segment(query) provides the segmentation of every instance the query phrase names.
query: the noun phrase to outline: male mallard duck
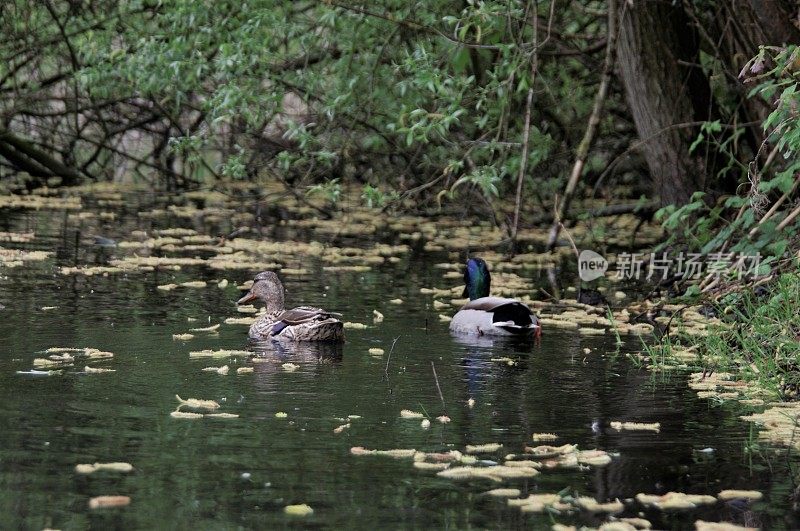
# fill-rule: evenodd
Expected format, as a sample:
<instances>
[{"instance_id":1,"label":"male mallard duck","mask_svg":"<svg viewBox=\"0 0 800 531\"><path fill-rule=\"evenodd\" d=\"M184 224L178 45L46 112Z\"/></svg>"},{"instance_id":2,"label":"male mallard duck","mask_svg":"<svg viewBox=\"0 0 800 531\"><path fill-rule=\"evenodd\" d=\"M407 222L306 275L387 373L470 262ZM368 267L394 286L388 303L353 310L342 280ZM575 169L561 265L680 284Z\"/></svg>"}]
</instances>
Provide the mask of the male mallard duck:
<instances>
[{"instance_id":1,"label":"male mallard duck","mask_svg":"<svg viewBox=\"0 0 800 531\"><path fill-rule=\"evenodd\" d=\"M477 258L472 258L467 261L464 277L465 283L464 296L469 296L470 300L452 319L450 325L450 330L457 333L485 335L527 335L532 334L538 338L541 334L541 328L538 319L528 306L514 299L495 297L489 296L491 279L487 265L483 259Z\"/></svg>"},{"instance_id":2,"label":"male mallard duck","mask_svg":"<svg viewBox=\"0 0 800 531\"><path fill-rule=\"evenodd\" d=\"M296 341L340 341L344 340L343 323L336 318L337 314L317 308L303 306L288 310L284 310L284 288L277 275L269 270L256 275L253 286L248 293L238 300L237 304L243 304L261 299L266 305L266 313L257 319L249 328L249 337L258 340L270 339Z\"/></svg>"}]
</instances>

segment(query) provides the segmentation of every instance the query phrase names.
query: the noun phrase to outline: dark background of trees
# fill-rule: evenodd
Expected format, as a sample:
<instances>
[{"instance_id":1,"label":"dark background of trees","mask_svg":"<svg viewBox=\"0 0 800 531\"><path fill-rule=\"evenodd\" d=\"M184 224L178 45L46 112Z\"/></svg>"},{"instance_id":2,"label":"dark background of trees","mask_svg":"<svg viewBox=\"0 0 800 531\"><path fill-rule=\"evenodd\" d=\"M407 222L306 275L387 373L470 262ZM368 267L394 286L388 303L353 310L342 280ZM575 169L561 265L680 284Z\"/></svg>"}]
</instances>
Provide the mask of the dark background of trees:
<instances>
[{"instance_id":1,"label":"dark background of trees","mask_svg":"<svg viewBox=\"0 0 800 531\"><path fill-rule=\"evenodd\" d=\"M657 204L686 204L694 192L704 191L709 205L725 195L749 193L739 185L753 181L752 162L769 178L788 167L763 125L775 108L776 91L747 94L775 64L774 55L800 41L798 5L790 0L687 1L655 0L469 2L465 1L293 2L268 1L240 2L131 1L111 3L88 0L27 2L5 1L0 16L0 176L14 190L29 190L45 184L70 186L87 181L139 179L167 189L224 186L225 182L276 179L304 194L310 187L334 201L343 185L362 187L364 200L375 206L397 205L411 210L446 203L480 214L490 212L513 233L518 225L548 220L558 197L598 198L600 204L634 202L642 197ZM778 72L793 81L792 55Z\"/></svg>"}]
</instances>

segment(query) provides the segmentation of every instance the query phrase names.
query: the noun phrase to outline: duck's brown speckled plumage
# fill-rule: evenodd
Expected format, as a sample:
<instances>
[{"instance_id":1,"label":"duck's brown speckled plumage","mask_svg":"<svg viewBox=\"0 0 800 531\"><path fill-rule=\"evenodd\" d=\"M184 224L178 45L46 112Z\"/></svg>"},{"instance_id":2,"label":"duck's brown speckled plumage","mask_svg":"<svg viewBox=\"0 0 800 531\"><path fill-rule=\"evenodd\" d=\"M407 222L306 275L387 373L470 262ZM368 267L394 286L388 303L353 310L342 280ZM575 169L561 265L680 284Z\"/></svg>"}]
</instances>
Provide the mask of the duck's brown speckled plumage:
<instances>
[{"instance_id":1,"label":"duck's brown speckled plumage","mask_svg":"<svg viewBox=\"0 0 800 531\"><path fill-rule=\"evenodd\" d=\"M290 341L340 341L344 339L343 323L337 318L337 314L318 308L305 306L293 308L288 310L284 309L284 287L274 272L262 272L255 277L253 286L249 292L239 300L240 304L259 299L266 303L267 312L256 320L250 327L249 336L253 339L259 340L270 339Z\"/></svg>"}]
</instances>

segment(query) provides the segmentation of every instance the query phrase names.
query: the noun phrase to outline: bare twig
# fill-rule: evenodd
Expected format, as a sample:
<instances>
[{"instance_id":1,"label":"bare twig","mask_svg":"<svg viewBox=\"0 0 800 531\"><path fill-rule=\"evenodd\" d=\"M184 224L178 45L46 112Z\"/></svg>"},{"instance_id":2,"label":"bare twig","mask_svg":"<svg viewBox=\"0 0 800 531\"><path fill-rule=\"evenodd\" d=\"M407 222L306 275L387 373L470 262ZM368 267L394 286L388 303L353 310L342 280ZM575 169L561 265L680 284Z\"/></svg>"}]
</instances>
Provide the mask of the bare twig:
<instances>
[{"instance_id":1,"label":"bare twig","mask_svg":"<svg viewBox=\"0 0 800 531\"><path fill-rule=\"evenodd\" d=\"M787 226L796 218L800 215L800 206L796 207L789 215L780 222L776 228L776 232L780 232L782 230Z\"/></svg>"},{"instance_id":2,"label":"bare twig","mask_svg":"<svg viewBox=\"0 0 800 531\"><path fill-rule=\"evenodd\" d=\"M575 243L569 232L565 226L564 227L563 223L559 222L559 224L561 228L567 236L571 245L577 260L579 260L579 252Z\"/></svg>"},{"instance_id":3,"label":"bare twig","mask_svg":"<svg viewBox=\"0 0 800 531\"><path fill-rule=\"evenodd\" d=\"M564 219L568 211L569 205L583 171L588 154L597 132L604 103L607 97L612 75L616 52L617 28L617 5L616 0L608 0L608 38L601 82L596 95L592 112L583 138L578 148L574 165L563 196L557 218ZM549 235L547 248L551 250L555 247L561 227L560 222L554 220Z\"/></svg>"},{"instance_id":4,"label":"bare twig","mask_svg":"<svg viewBox=\"0 0 800 531\"><path fill-rule=\"evenodd\" d=\"M538 2L534 0L534 5L532 11L533 42L534 46L530 63L530 78L526 101L520 165L518 175L517 182L513 223L510 235L512 242L516 239L518 228L522 191L528 156L529 148L530 124L533 93L538 65ZM553 12L552 7L555 3L554 0L551 2L551 21Z\"/></svg>"},{"instance_id":5,"label":"bare twig","mask_svg":"<svg viewBox=\"0 0 800 531\"><path fill-rule=\"evenodd\" d=\"M792 188L781 196L748 233L748 237L752 238L760 229L764 222L771 218L780 207L795 191L800 183L800 179L796 178Z\"/></svg>"}]
</instances>

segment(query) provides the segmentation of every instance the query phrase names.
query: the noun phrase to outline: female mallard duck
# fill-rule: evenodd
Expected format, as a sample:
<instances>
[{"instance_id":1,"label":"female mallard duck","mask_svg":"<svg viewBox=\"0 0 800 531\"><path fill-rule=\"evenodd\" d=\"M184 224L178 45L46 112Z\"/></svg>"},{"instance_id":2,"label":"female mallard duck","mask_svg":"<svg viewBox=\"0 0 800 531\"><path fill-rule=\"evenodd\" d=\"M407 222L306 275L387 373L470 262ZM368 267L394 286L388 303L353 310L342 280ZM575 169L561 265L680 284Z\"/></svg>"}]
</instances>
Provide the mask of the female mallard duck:
<instances>
[{"instance_id":1,"label":"female mallard duck","mask_svg":"<svg viewBox=\"0 0 800 531\"><path fill-rule=\"evenodd\" d=\"M344 340L343 323L336 318L337 314L317 308L303 306L288 310L284 310L284 288L277 275L269 270L256 275L253 286L248 293L238 300L237 304L243 304L261 299L266 305L266 313L257 319L250 327L249 337L258 340L270 339L294 341L340 341Z\"/></svg>"},{"instance_id":2,"label":"female mallard duck","mask_svg":"<svg viewBox=\"0 0 800 531\"><path fill-rule=\"evenodd\" d=\"M450 330L457 333L485 335L528 335L533 334L536 338L542 334L538 319L528 306L516 300L489 296L491 279L487 265L483 259L477 258L472 258L467 261L464 277L465 283L464 296L469 296L470 301L451 319Z\"/></svg>"}]
</instances>

